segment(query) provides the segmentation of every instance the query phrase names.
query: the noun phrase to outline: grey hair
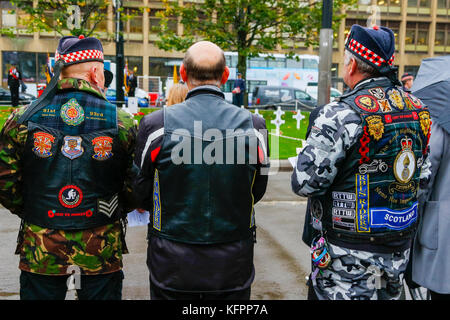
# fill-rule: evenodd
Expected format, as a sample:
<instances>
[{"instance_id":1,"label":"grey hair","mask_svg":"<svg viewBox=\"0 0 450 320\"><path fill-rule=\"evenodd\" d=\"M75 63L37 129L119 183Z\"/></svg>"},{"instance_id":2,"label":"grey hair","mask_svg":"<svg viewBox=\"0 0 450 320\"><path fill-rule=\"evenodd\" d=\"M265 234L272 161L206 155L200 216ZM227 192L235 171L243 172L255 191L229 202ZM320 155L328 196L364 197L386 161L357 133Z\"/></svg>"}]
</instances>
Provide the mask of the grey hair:
<instances>
[{"instance_id":1,"label":"grey hair","mask_svg":"<svg viewBox=\"0 0 450 320\"><path fill-rule=\"evenodd\" d=\"M368 76L378 76L379 74L378 70L371 66L349 51L345 49L344 60L344 65L347 66L352 58L355 59L355 60L357 64L357 68L359 72Z\"/></svg>"}]
</instances>

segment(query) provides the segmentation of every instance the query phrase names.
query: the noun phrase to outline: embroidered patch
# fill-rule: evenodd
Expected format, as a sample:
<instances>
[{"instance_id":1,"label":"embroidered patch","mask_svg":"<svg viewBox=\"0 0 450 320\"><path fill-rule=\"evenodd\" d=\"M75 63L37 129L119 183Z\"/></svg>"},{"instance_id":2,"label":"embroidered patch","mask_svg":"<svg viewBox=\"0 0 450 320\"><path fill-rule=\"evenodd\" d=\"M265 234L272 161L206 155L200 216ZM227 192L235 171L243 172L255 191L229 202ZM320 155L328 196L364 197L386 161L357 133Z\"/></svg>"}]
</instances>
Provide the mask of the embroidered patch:
<instances>
[{"instance_id":1,"label":"embroidered patch","mask_svg":"<svg viewBox=\"0 0 450 320\"><path fill-rule=\"evenodd\" d=\"M44 132L35 132L33 136L34 138L34 146L32 150L36 155L42 158L47 158L53 155L51 151L52 145L53 141L54 143L55 138L54 136L48 133Z\"/></svg>"},{"instance_id":2,"label":"embroidered patch","mask_svg":"<svg viewBox=\"0 0 450 320\"><path fill-rule=\"evenodd\" d=\"M400 211L394 210L387 208L374 208L370 210L371 216L371 227L374 228L386 227L390 229L399 230L405 229L407 227L412 223L417 220L418 214L417 208L419 203L415 202L412 207Z\"/></svg>"},{"instance_id":3,"label":"embroidered patch","mask_svg":"<svg viewBox=\"0 0 450 320\"><path fill-rule=\"evenodd\" d=\"M406 93L407 97L413 105L417 108L422 108L423 106L422 102L421 101L421 100L414 96L408 93Z\"/></svg>"},{"instance_id":4,"label":"embroidered patch","mask_svg":"<svg viewBox=\"0 0 450 320\"><path fill-rule=\"evenodd\" d=\"M427 136L429 132L431 124L430 115L428 111L422 111L418 113L420 114L419 115L421 128L424 135Z\"/></svg>"},{"instance_id":5,"label":"embroidered patch","mask_svg":"<svg viewBox=\"0 0 450 320\"><path fill-rule=\"evenodd\" d=\"M84 212L74 213L67 213L61 212L63 213L57 212L55 211L57 210L49 210L48 213L49 218L60 217L65 217L84 216L90 218L93 214L93 209L91 209Z\"/></svg>"},{"instance_id":6,"label":"embroidered patch","mask_svg":"<svg viewBox=\"0 0 450 320\"><path fill-rule=\"evenodd\" d=\"M384 124L382 120L382 117L377 115L374 115L367 117L366 120L368 124L369 133L376 141L380 140L384 132Z\"/></svg>"},{"instance_id":7,"label":"embroidered patch","mask_svg":"<svg viewBox=\"0 0 450 320\"><path fill-rule=\"evenodd\" d=\"M416 161L415 156L412 150L412 139L408 137L401 138L401 146L402 150L398 153L394 161L393 167L394 171L394 175L397 181L403 184L405 184L409 182L413 176L415 172L416 168Z\"/></svg>"},{"instance_id":8,"label":"embroidered patch","mask_svg":"<svg viewBox=\"0 0 450 320\"><path fill-rule=\"evenodd\" d=\"M158 170L155 170L154 178L153 193L153 226L156 230L161 231L161 207L160 194L159 179Z\"/></svg>"},{"instance_id":9,"label":"embroidered patch","mask_svg":"<svg viewBox=\"0 0 450 320\"><path fill-rule=\"evenodd\" d=\"M72 160L79 157L80 156L84 153L84 148L81 146L82 138L78 136L65 136L64 139L64 143L61 149L62 154L68 158Z\"/></svg>"},{"instance_id":10,"label":"embroidered patch","mask_svg":"<svg viewBox=\"0 0 450 320\"><path fill-rule=\"evenodd\" d=\"M387 99L381 99L383 100L378 100L379 106L380 104L381 111L385 113L393 111L392 110L392 109Z\"/></svg>"},{"instance_id":11,"label":"embroidered patch","mask_svg":"<svg viewBox=\"0 0 450 320\"><path fill-rule=\"evenodd\" d=\"M112 157L113 156L112 149L113 138L106 136L99 136L101 137L97 137L92 140L92 144L94 145L94 150L95 154L92 157L93 159L101 161L106 160Z\"/></svg>"},{"instance_id":12,"label":"embroidered patch","mask_svg":"<svg viewBox=\"0 0 450 320\"><path fill-rule=\"evenodd\" d=\"M62 206L66 207L67 208L74 208L78 206L81 202L83 198L83 194L80 188L74 185L67 185L60 190L59 195L59 200Z\"/></svg>"},{"instance_id":13,"label":"embroidered patch","mask_svg":"<svg viewBox=\"0 0 450 320\"><path fill-rule=\"evenodd\" d=\"M332 213L332 218L333 228L336 229L348 231L355 231L355 220L356 194L353 193L332 191L333 204Z\"/></svg>"},{"instance_id":14,"label":"embroidered patch","mask_svg":"<svg viewBox=\"0 0 450 320\"><path fill-rule=\"evenodd\" d=\"M112 215L118 207L118 195L116 194L108 201L103 199L99 199L97 203L98 205L98 211L108 216L109 217L113 216Z\"/></svg>"},{"instance_id":15,"label":"embroidered patch","mask_svg":"<svg viewBox=\"0 0 450 320\"><path fill-rule=\"evenodd\" d=\"M388 170L388 166L384 161L375 159L369 164L364 164L360 165L358 169L360 174L374 173L381 172L383 173L387 171Z\"/></svg>"},{"instance_id":16,"label":"embroidered patch","mask_svg":"<svg viewBox=\"0 0 450 320\"><path fill-rule=\"evenodd\" d=\"M368 112L377 112L379 109L379 105L377 101L374 97L367 95L362 95L357 97L356 96L355 102L360 108Z\"/></svg>"},{"instance_id":17,"label":"embroidered patch","mask_svg":"<svg viewBox=\"0 0 450 320\"><path fill-rule=\"evenodd\" d=\"M393 105L394 106L399 109L402 110L403 110L405 106L402 96L399 91L390 89L388 92L389 99Z\"/></svg>"},{"instance_id":18,"label":"embroidered patch","mask_svg":"<svg viewBox=\"0 0 450 320\"><path fill-rule=\"evenodd\" d=\"M385 93L384 89L380 87L378 87L374 88L368 89L369 93L377 99L380 100L385 99Z\"/></svg>"},{"instance_id":19,"label":"embroidered patch","mask_svg":"<svg viewBox=\"0 0 450 320\"><path fill-rule=\"evenodd\" d=\"M67 124L72 126L76 126L80 124L84 121L85 115L84 110L80 104L79 104L75 98L71 98L70 100L61 107L60 115L63 121Z\"/></svg>"},{"instance_id":20,"label":"embroidered patch","mask_svg":"<svg viewBox=\"0 0 450 320\"><path fill-rule=\"evenodd\" d=\"M356 174L356 220L357 232L370 232L369 202L369 175L364 175Z\"/></svg>"}]
</instances>

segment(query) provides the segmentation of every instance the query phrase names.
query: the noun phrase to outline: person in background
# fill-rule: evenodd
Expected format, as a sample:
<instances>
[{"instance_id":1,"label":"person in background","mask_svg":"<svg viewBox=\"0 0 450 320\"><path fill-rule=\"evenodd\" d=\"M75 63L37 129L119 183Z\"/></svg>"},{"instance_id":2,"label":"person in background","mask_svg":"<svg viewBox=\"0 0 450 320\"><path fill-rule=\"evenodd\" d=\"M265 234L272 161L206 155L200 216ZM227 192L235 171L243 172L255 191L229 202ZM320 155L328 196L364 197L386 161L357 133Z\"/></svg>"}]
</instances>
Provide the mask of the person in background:
<instances>
[{"instance_id":1,"label":"person in background","mask_svg":"<svg viewBox=\"0 0 450 320\"><path fill-rule=\"evenodd\" d=\"M185 84L177 83L176 82L169 90L167 100L167 106L168 106L180 103L184 101L188 92L188 88Z\"/></svg>"},{"instance_id":2,"label":"person in background","mask_svg":"<svg viewBox=\"0 0 450 320\"><path fill-rule=\"evenodd\" d=\"M135 75L135 74L136 66L134 70L129 70L129 74L127 78L129 89L128 93L128 97L134 97L135 95L135 91L137 87L137 78Z\"/></svg>"},{"instance_id":3,"label":"person in background","mask_svg":"<svg viewBox=\"0 0 450 320\"><path fill-rule=\"evenodd\" d=\"M401 81L403 88L404 91L410 91L411 88L413 84L414 80L414 76L408 73L404 73L401 78Z\"/></svg>"},{"instance_id":4,"label":"person in background","mask_svg":"<svg viewBox=\"0 0 450 320\"><path fill-rule=\"evenodd\" d=\"M239 107L243 105L244 96L246 88L245 81L246 80L242 79L242 75L241 73L237 73L237 78L234 83L234 87L232 91L233 97L233 104Z\"/></svg>"},{"instance_id":5,"label":"person in background","mask_svg":"<svg viewBox=\"0 0 450 320\"><path fill-rule=\"evenodd\" d=\"M16 66L16 64L13 64L10 69L8 75L8 85L10 90L11 98L11 103L13 107L17 107L19 104L19 89L22 81L22 77Z\"/></svg>"}]
</instances>

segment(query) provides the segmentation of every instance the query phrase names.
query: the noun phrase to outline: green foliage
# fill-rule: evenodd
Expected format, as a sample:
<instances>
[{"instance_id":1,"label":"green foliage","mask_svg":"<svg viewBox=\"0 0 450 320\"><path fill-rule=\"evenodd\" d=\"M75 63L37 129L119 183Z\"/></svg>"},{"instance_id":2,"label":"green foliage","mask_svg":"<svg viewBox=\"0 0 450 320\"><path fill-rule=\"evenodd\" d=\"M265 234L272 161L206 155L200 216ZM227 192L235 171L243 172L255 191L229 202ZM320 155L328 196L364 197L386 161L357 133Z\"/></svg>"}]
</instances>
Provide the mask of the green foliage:
<instances>
[{"instance_id":1,"label":"green foliage","mask_svg":"<svg viewBox=\"0 0 450 320\"><path fill-rule=\"evenodd\" d=\"M161 27L158 34L159 38L156 44L160 49L183 51L198 40L207 40L215 43L225 51L237 51L240 57L239 61L246 62L245 58L276 50L278 46L284 49L286 54L293 56L297 45L290 49L285 45L289 40L302 38L302 45L306 47L318 45L322 13L322 1L276 0L206 0L199 2L184 3L181 7L177 1L169 0L163 0L166 9L161 16ZM343 7L356 4L357 0L334 0L333 29L338 30L340 21L343 17L339 10ZM179 35L168 28L169 17L179 16L184 29L184 35ZM246 74L246 66L241 62L238 67L240 73Z\"/></svg>"}]
</instances>

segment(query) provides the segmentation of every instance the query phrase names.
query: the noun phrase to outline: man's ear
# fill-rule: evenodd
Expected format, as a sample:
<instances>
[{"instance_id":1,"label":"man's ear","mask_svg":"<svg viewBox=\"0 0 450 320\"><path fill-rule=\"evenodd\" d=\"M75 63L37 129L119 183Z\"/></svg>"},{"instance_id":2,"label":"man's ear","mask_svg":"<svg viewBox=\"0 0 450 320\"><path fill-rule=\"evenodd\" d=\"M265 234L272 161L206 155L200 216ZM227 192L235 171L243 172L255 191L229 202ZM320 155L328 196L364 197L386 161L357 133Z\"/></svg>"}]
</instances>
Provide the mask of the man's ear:
<instances>
[{"instance_id":1,"label":"man's ear","mask_svg":"<svg viewBox=\"0 0 450 320\"><path fill-rule=\"evenodd\" d=\"M230 71L228 67L226 65L222 76L221 83L223 85L225 85L229 77L230 73Z\"/></svg>"},{"instance_id":2,"label":"man's ear","mask_svg":"<svg viewBox=\"0 0 450 320\"><path fill-rule=\"evenodd\" d=\"M187 83L187 77L188 79L186 71L184 64L181 64L180 69L180 74L182 79L184 83Z\"/></svg>"}]
</instances>

